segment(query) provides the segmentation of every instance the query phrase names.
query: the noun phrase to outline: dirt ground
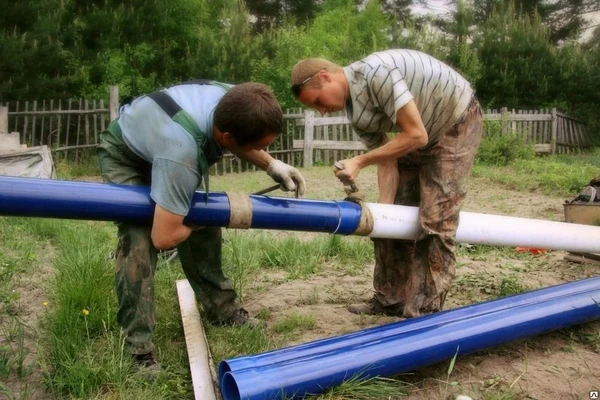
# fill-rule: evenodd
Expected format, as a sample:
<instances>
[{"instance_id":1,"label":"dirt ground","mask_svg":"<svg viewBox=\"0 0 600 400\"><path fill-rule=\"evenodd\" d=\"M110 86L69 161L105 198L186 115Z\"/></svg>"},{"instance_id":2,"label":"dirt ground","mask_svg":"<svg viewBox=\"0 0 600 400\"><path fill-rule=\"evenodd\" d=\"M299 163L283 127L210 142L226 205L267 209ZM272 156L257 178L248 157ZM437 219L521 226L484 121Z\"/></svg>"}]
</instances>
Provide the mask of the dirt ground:
<instances>
[{"instance_id":1,"label":"dirt ground","mask_svg":"<svg viewBox=\"0 0 600 400\"><path fill-rule=\"evenodd\" d=\"M450 361L422 368L401 378L412 385L409 400L454 398L461 393L477 399L588 399L591 390L600 388L600 321L569 330L556 332L498 347L458 358L449 378L447 373ZM308 280L285 281L282 274L266 274L254 284L261 287L260 291L249 290L245 303L250 312L256 312L264 307L270 309L270 321L276 321L290 314L312 315L317 319L314 329L303 333L296 339L298 343L350 332L376 325L397 321L394 317L355 316L345 310L348 304L369 299L372 294L372 281L373 265L367 265L359 275L351 276L329 268ZM568 263L562 260L566 253L557 251L541 255L508 260L499 256L473 257L468 254L459 255L457 265L457 277L446 303L447 309L495 297L499 282L498 277L506 275L507 270L520 271L521 283L532 289L599 275L600 264L587 265ZM563 200L534 193L521 193L474 179L464 211L478 212L563 221ZM579 340L590 336L596 341Z\"/></svg>"},{"instance_id":2,"label":"dirt ground","mask_svg":"<svg viewBox=\"0 0 600 400\"><path fill-rule=\"evenodd\" d=\"M412 386L408 399L453 399L460 393L476 399L588 399L591 389L600 389L600 320L586 325L517 342L458 358L451 375L447 375L449 361L419 369L401 377ZM347 304L371 298L373 265L366 265L359 274L352 276L325 266L322 272L306 280L286 281L284 275L270 272L260 276L254 283L247 292L244 305L253 314L264 308L270 309L270 321L276 321L292 313L313 315L317 320L314 328L297 336L297 343L345 333L398 320L392 317L374 317L353 315L346 311ZM538 288L598 275L600 271L600 264L574 264L563 261L564 252L551 252L537 257L505 258L500 255L473 256L466 251L458 257L457 277L446 303L447 309L495 297L500 276L506 275L507 270L518 271L523 283L530 288ZM562 199L535 193L522 193L490 184L480 179L473 179L465 211L480 212L563 221ZM47 281L52 275L50 264L52 248L38 252L48 257L35 281L24 279L17 289L21 294L20 308L27 330L25 346L29 349L29 360L33 361L36 353L35 338L37 319L43 312L43 294L38 283ZM28 380L28 399L38 399L39 374L34 373ZM19 394L18 382L7 382L9 387ZM361 186L368 190L375 184L363 182Z\"/></svg>"}]
</instances>

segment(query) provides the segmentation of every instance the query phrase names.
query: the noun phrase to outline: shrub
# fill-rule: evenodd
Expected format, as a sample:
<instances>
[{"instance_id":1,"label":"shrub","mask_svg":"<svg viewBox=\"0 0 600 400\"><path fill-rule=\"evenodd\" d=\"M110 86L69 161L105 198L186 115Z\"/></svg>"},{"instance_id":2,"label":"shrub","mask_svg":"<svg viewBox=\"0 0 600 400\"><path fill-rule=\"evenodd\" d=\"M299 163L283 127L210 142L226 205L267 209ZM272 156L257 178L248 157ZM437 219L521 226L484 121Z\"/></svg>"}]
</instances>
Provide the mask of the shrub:
<instances>
[{"instance_id":1,"label":"shrub","mask_svg":"<svg viewBox=\"0 0 600 400\"><path fill-rule=\"evenodd\" d=\"M527 144L522 136L511 131L504 133L501 132L501 125L497 122L486 123L486 132L482 140L476 160L476 163L479 163L496 166L505 166L511 164L513 161L521 159L531 159L535 157L535 152L531 144Z\"/></svg>"}]
</instances>

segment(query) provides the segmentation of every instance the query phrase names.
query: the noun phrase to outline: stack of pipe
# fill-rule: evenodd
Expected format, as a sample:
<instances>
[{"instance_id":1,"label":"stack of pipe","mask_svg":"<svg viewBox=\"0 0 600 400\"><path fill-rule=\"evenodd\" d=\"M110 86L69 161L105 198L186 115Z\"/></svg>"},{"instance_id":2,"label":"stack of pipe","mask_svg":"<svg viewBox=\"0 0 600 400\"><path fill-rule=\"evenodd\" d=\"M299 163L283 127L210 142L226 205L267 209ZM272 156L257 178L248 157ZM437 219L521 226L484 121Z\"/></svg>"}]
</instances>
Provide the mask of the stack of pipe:
<instances>
[{"instance_id":1,"label":"stack of pipe","mask_svg":"<svg viewBox=\"0 0 600 400\"><path fill-rule=\"evenodd\" d=\"M222 361L219 366L219 379L224 400L256 400L301 398L310 394L316 394L356 377L366 378L399 374L454 357L482 350L497 345L600 318L600 276L534 291L355 332L256 355L240 357Z\"/></svg>"}]
</instances>

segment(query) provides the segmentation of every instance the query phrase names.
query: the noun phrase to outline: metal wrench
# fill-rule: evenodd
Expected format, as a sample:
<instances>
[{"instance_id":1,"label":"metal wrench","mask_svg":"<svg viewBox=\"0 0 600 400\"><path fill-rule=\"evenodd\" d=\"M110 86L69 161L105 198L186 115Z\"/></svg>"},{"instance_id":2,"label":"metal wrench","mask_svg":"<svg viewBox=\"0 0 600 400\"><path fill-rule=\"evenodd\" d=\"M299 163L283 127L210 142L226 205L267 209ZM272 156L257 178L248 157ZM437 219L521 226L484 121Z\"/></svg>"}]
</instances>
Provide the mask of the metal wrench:
<instances>
[{"instance_id":1,"label":"metal wrench","mask_svg":"<svg viewBox=\"0 0 600 400\"><path fill-rule=\"evenodd\" d=\"M260 190L254 193L251 194L253 195L262 195L276 190L280 188L280 184L277 184L261 190ZM299 198L299 192L298 185L296 185L295 193L295 197L298 198Z\"/></svg>"}]
</instances>

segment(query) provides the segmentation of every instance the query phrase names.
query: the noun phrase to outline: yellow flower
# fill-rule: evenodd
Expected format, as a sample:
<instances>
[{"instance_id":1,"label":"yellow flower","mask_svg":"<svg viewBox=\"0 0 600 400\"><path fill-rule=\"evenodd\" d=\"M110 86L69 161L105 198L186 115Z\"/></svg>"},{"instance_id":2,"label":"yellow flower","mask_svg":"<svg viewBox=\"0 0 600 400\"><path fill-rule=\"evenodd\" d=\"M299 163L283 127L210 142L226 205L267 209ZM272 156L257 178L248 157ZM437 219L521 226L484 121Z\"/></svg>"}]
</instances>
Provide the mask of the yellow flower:
<instances>
[{"instance_id":1,"label":"yellow flower","mask_svg":"<svg viewBox=\"0 0 600 400\"><path fill-rule=\"evenodd\" d=\"M48 303L49 302L46 301L42 302L42 305L46 307L47 305L48 307Z\"/></svg>"},{"instance_id":2,"label":"yellow flower","mask_svg":"<svg viewBox=\"0 0 600 400\"><path fill-rule=\"evenodd\" d=\"M88 309L84 308L81 313L81 314L85 316L89 315L89 313L90 313Z\"/></svg>"}]
</instances>

